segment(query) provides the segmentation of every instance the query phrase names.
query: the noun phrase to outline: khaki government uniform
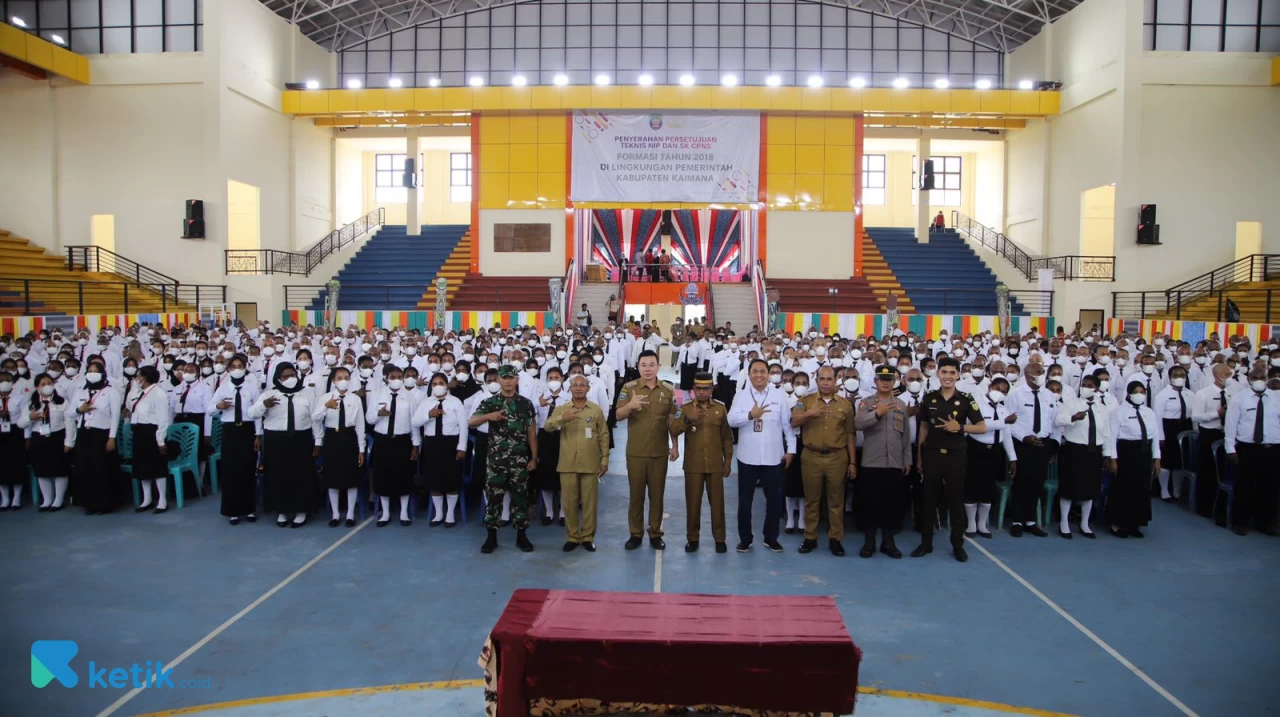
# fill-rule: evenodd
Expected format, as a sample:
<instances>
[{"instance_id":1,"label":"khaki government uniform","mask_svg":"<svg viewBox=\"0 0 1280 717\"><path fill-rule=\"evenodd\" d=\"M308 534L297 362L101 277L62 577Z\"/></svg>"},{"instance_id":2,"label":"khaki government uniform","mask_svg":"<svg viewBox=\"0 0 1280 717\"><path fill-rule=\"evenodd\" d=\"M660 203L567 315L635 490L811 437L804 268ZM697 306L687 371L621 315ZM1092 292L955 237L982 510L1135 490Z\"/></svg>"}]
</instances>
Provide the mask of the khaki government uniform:
<instances>
[{"instance_id":1,"label":"khaki government uniform","mask_svg":"<svg viewBox=\"0 0 1280 717\"><path fill-rule=\"evenodd\" d=\"M643 515L646 492L649 500L649 514L648 529L650 538L660 538L663 534L661 526L669 450L669 423L677 408L674 398L674 388L668 383L658 380L653 388L646 387L642 378L623 384L616 403L620 408L638 394L646 397L648 403L627 417L628 437L626 451L626 460L630 493L628 517L630 536L638 538L644 535Z\"/></svg>"},{"instance_id":2,"label":"khaki government uniform","mask_svg":"<svg viewBox=\"0 0 1280 717\"><path fill-rule=\"evenodd\" d=\"M691 420L687 412L697 401L687 402L681 407L671 425L671 436L685 435L683 467L685 472L685 485L687 512L687 541L698 542L700 535L702 494L705 486L710 506L713 539L718 543L726 542L724 495L725 467L731 465L733 450L733 434L727 422L727 407L714 399L705 405L699 404L699 417Z\"/></svg>"},{"instance_id":3,"label":"khaki government uniform","mask_svg":"<svg viewBox=\"0 0 1280 717\"><path fill-rule=\"evenodd\" d=\"M559 459L556 469L559 473L562 493L561 500L566 519L567 541L573 543L594 542L597 520L598 481L603 467L607 467L609 458L609 436L603 411L597 404L587 401L582 408L570 401L555 408L545 423L545 431L560 432L560 446ZM571 409L578 412L572 421L565 421L564 414ZM579 501L581 505L581 525L579 519Z\"/></svg>"},{"instance_id":4,"label":"khaki government uniform","mask_svg":"<svg viewBox=\"0 0 1280 717\"><path fill-rule=\"evenodd\" d=\"M683 344L686 328L684 322L676 322L671 325L670 330L671 332L669 349L671 349L671 366L676 368L679 354L679 347Z\"/></svg>"},{"instance_id":5,"label":"khaki government uniform","mask_svg":"<svg viewBox=\"0 0 1280 717\"><path fill-rule=\"evenodd\" d=\"M805 540L816 540L821 500L824 492L828 503L828 538L835 540L843 540L844 486L850 460L848 445L853 432L854 409L849 400L834 394L819 416L808 419L801 428L803 447L801 470L805 499ZM803 413L823 399L815 392L800 399L793 409L793 416Z\"/></svg>"}]
</instances>

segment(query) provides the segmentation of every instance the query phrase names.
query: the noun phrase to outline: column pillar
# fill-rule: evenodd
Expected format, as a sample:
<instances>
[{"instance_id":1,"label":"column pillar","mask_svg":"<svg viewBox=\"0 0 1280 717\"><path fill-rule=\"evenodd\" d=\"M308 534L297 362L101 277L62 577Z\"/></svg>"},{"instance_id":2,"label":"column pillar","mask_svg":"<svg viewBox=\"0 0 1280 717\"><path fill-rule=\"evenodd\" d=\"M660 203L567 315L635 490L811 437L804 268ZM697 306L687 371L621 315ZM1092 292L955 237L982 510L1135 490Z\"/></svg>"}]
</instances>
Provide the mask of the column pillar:
<instances>
[{"instance_id":1,"label":"column pillar","mask_svg":"<svg viewBox=\"0 0 1280 717\"><path fill-rule=\"evenodd\" d=\"M929 199L929 192L917 190L915 230L919 243L929 243L929 226L932 221ZM931 150L931 143L929 138L922 133L917 142L917 184L922 184L924 163L930 156Z\"/></svg>"},{"instance_id":2,"label":"column pillar","mask_svg":"<svg viewBox=\"0 0 1280 717\"><path fill-rule=\"evenodd\" d=\"M420 187L407 188L406 207L406 234L412 236L421 234L421 220L420 215L421 199ZM414 162L415 172L421 172L423 168L420 165L419 131L418 127L408 127L406 135L406 158Z\"/></svg>"}]
</instances>

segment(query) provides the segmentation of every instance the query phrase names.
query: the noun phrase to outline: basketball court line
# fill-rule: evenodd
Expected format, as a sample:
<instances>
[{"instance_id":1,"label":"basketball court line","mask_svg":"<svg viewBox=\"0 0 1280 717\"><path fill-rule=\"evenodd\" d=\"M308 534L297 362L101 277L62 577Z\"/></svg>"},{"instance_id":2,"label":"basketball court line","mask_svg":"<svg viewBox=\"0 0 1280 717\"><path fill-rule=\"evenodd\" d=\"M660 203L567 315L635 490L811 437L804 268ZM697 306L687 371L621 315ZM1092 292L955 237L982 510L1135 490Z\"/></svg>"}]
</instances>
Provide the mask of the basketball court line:
<instances>
[{"instance_id":1,"label":"basketball court line","mask_svg":"<svg viewBox=\"0 0 1280 717\"><path fill-rule=\"evenodd\" d=\"M1188 717L1200 717L1197 713L1179 700L1139 668L1049 598L972 538L965 538L970 544L994 563L1073 626L1125 667L1181 712Z\"/></svg>"}]
</instances>

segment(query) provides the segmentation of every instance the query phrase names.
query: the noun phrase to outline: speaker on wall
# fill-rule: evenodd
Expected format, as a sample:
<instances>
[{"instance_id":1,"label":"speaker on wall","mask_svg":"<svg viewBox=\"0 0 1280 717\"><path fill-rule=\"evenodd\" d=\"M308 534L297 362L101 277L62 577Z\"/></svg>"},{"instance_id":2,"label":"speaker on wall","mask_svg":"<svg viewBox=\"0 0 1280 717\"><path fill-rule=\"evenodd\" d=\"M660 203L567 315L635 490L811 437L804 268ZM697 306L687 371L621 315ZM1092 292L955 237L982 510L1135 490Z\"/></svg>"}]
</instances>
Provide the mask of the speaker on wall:
<instances>
[{"instance_id":1,"label":"speaker on wall","mask_svg":"<svg viewBox=\"0 0 1280 717\"><path fill-rule=\"evenodd\" d=\"M1140 225L1152 225L1156 224L1157 204L1142 204L1140 207Z\"/></svg>"},{"instance_id":2,"label":"speaker on wall","mask_svg":"<svg viewBox=\"0 0 1280 717\"><path fill-rule=\"evenodd\" d=\"M1159 226L1156 222L1157 210L1157 204L1141 204L1137 236L1137 244L1156 245L1160 244L1159 237Z\"/></svg>"},{"instance_id":3,"label":"speaker on wall","mask_svg":"<svg viewBox=\"0 0 1280 717\"><path fill-rule=\"evenodd\" d=\"M183 226L182 238L201 239L205 238L205 224L202 200L190 199L185 202L185 215Z\"/></svg>"},{"instance_id":4,"label":"speaker on wall","mask_svg":"<svg viewBox=\"0 0 1280 717\"><path fill-rule=\"evenodd\" d=\"M402 186L406 188L412 188L416 186L416 177L415 160L412 158L406 158L404 166L404 173L402 179Z\"/></svg>"},{"instance_id":5,"label":"speaker on wall","mask_svg":"<svg viewBox=\"0 0 1280 717\"><path fill-rule=\"evenodd\" d=\"M923 165L921 177L920 188L923 192L935 189L935 181L934 164L933 160L926 160Z\"/></svg>"},{"instance_id":6,"label":"speaker on wall","mask_svg":"<svg viewBox=\"0 0 1280 717\"><path fill-rule=\"evenodd\" d=\"M203 200L188 199L185 204L186 213L185 218L189 220L203 220Z\"/></svg>"}]
</instances>

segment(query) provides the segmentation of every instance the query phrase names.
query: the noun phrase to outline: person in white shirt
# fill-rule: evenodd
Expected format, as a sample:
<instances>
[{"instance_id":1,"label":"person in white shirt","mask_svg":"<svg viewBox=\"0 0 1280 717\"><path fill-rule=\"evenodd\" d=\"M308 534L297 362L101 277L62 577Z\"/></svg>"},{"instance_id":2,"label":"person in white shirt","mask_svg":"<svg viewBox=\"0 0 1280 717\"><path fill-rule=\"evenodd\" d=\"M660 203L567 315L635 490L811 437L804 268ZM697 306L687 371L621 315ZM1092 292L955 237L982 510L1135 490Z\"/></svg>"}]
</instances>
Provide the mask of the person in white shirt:
<instances>
[{"instance_id":1,"label":"person in white shirt","mask_svg":"<svg viewBox=\"0 0 1280 717\"><path fill-rule=\"evenodd\" d=\"M534 515L545 512L540 519L543 526L550 525L556 518L555 497L560 491L560 478L558 470L560 441L559 434L545 430L546 420L555 407L563 404L571 399L570 393L566 387L561 369L553 366L548 370L545 387L533 401L536 412L539 449L539 464L530 477L531 484L541 497L541 509L535 507ZM559 514L559 521L565 521L563 504ZM588 392L593 389L588 380Z\"/></svg>"},{"instance_id":2,"label":"person in white shirt","mask_svg":"<svg viewBox=\"0 0 1280 717\"><path fill-rule=\"evenodd\" d=\"M365 422L360 398L351 389L350 370L340 366L332 369L327 376L332 378L332 390L319 394L313 411L312 420L322 424L324 431L322 450L323 461L322 482L326 489L331 512L330 527L336 527L341 523L340 506L343 491L345 493L347 508L345 517L346 527L354 527L359 484L363 471L366 447Z\"/></svg>"},{"instance_id":3,"label":"person in white shirt","mask_svg":"<svg viewBox=\"0 0 1280 717\"><path fill-rule=\"evenodd\" d=\"M684 339L684 343L679 349L677 362L679 369L679 387L681 394L678 398L682 403L692 390L695 374L700 371L703 360L702 350L703 342L696 340L693 334L686 332Z\"/></svg>"},{"instance_id":4,"label":"person in white shirt","mask_svg":"<svg viewBox=\"0 0 1280 717\"><path fill-rule=\"evenodd\" d=\"M1190 498L1194 510L1201 516L1211 517L1213 501L1218 491L1217 481L1208 478L1217 475L1217 467L1212 448L1213 443L1224 439L1223 420L1231 397L1240 391L1240 385L1231 380L1231 370L1224 364L1217 364L1213 371L1214 384L1203 388L1196 394L1192 419L1196 426L1197 441L1196 446L1197 461L1196 472L1200 478L1196 485L1196 495Z\"/></svg>"},{"instance_id":5,"label":"person in white shirt","mask_svg":"<svg viewBox=\"0 0 1280 717\"><path fill-rule=\"evenodd\" d=\"M1165 443L1161 446L1162 466L1158 476L1161 492L1161 499L1165 502L1176 502L1181 496L1183 464L1179 438L1182 433L1192 431L1194 427L1192 420L1196 404L1195 394L1188 386L1187 372L1180 365L1169 370L1169 385L1159 391L1154 400L1148 399L1148 405L1162 422L1161 428Z\"/></svg>"},{"instance_id":6,"label":"person in white shirt","mask_svg":"<svg viewBox=\"0 0 1280 717\"><path fill-rule=\"evenodd\" d=\"M175 423L190 423L196 427L200 437L199 444L199 461L202 469L200 475L193 476L198 487L202 485L204 472L208 468L204 461L208 454L208 449L205 441L211 434L211 426L213 409L212 392L207 385L199 380L198 367L195 363L185 363L175 372L175 376L180 377L181 382L170 395L171 407Z\"/></svg>"},{"instance_id":7,"label":"person in white shirt","mask_svg":"<svg viewBox=\"0 0 1280 717\"><path fill-rule=\"evenodd\" d=\"M29 479L25 431L19 423L21 414L26 412L26 393L19 389L10 370L0 370L0 455L5 456L0 462L0 511L21 509L22 489Z\"/></svg>"},{"instance_id":8,"label":"person in white shirt","mask_svg":"<svg viewBox=\"0 0 1280 717\"><path fill-rule=\"evenodd\" d=\"M1009 411L1016 417L1012 429L1018 461L1018 478L1014 481L1010 499L1012 519L1011 536L1020 537L1024 531L1040 538L1048 535L1037 523L1036 506L1042 495L1050 457L1059 436L1054 422L1058 399L1045 386L1044 366L1032 361L1025 369L1026 383L1012 390L1008 400Z\"/></svg>"},{"instance_id":9,"label":"person in white shirt","mask_svg":"<svg viewBox=\"0 0 1280 717\"><path fill-rule=\"evenodd\" d=\"M964 491L964 505L967 522L966 533L968 537L980 536L988 539L992 537L988 525L989 513L998 493L997 485L1006 475L1006 459L1012 481L1017 479L1017 460L1012 431L1006 422L1010 412L1005 402L1010 390L1008 382L1002 375L996 374L985 384L983 393L973 396L988 428L987 432L967 435L966 468Z\"/></svg>"},{"instance_id":10,"label":"person in white shirt","mask_svg":"<svg viewBox=\"0 0 1280 717\"><path fill-rule=\"evenodd\" d=\"M796 440L784 391L769 383L769 367L765 361L756 358L747 369L752 384L734 397L727 419L730 426L739 429L737 454L739 471L738 488L738 529L740 541L737 547L738 553L749 550L753 541L751 522L753 500L757 483L762 483L766 502L766 515L763 529L765 545L773 552L783 552L777 540L783 503L783 477L796 452Z\"/></svg>"},{"instance_id":11,"label":"person in white shirt","mask_svg":"<svg viewBox=\"0 0 1280 717\"><path fill-rule=\"evenodd\" d=\"M108 384L106 364L101 358L94 358L89 361L84 384L69 397L75 451L73 477L75 481L76 502L90 515L110 513L115 509L115 502L112 489L112 475L107 456L115 451L115 440L118 429L122 396Z\"/></svg>"},{"instance_id":12,"label":"person in white shirt","mask_svg":"<svg viewBox=\"0 0 1280 717\"><path fill-rule=\"evenodd\" d=\"M1101 477L1104 460L1104 450L1109 438L1111 408L1099 402L1098 380L1094 375L1081 376L1079 397L1066 397L1057 412L1055 421L1062 431L1063 441L1059 459L1059 506L1061 515L1059 533L1062 537L1070 539L1072 535L1068 519L1072 503L1077 503L1081 509L1080 531L1085 538L1093 539L1097 536L1090 529L1090 519L1093 502L1101 494Z\"/></svg>"},{"instance_id":13,"label":"person in white shirt","mask_svg":"<svg viewBox=\"0 0 1280 717\"><path fill-rule=\"evenodd\" d=\"M1146 404L1144 382L1132 380L1127 383L1125 403L1112 409L1109 415L1110 425L1104 452L1108 460L1108 469L1113 475L1106 506L1106 520L1114 537L1145 537L1140 528L1149 524L1151 517L1150 485L1153 474L1160 471L1162 430L1156 415Z\"/></svg>"},{"instance_id":14,"label":"person in white shirt","mask_svg":"<svg viewBox=\"0 0 1280 717\"><path fill-rule=\"evenodd\" d=\"M381 512L377 523L378 527L385 527L390 519L390 497L398 495L400 499L400 524L407 527L411 524L409 503L413 489L420 437L411 425L416 404L409 392L404 390L403 370L391 363L384 368L385 385L374 390L366 399L366 420L373 425L374 438L372 460L373 471L372 482L373 490L380 498Z\"/></svg>"},{"instance_id":15,"label":"person in white shirt","mask_svg":"<svg viewBox=\"0 0 1280 717\"><path fill-rule=\"evenodd\" d=\"M1224 419L1224 450L1228 460L1236 464L1231 529L1238 535L1246 535L1251 523L1263 534L1276 536L1277 487L1275 457L1280 440L1280 391L1268 388L1266 367L1259 365L1249 372L1249 388L1238 392L1231 398Z\"/></svg>"},{"instance_id":16,"label":"person in white shirt","mask_svg":"<svg viewBox=\"0 0 1280 717\"><path fill-rule=\"evenodd\" d=\"M430 379L429 388L418 389L427 391L428 395L420 401L412 418L412 425L415 433L420 429L424 430L422 441L428 488L431 495L433 517L429 525L434 527L444 523L446 528L456 527L455 512L459 494L462 488L462 462L467 452L468 422L470 417L460 400L449 393L449 378L442 373L436 373Z\"/></svg>"},{"instance_id":17,"label":"person in white shirt","mask_svg":"<svg viewBox=\"0 0 1280 717\"><path fill-rule=\"evenodd\" d=\"M134 512L143 512L152 508L152 488L154 483L156 490L156 501L154 512L163 514L167 509L167 482L168 468L165 444L168 428L172 421L168 396L161 384L160 370L151 364L138 369L135 386L125 404L131 424L133 454L131 463L132 477L139 482L142 493L142 502Z\"/></svg>"},{"instance_id":18,"label":"person in white shirt","mask_svg":"<svg viewBox=\"0 0 1280 717\"><path fill-rule=\"evenodd\" d=\"M212 395L211 404L219 416L222 435L220 468L221 515L228 518L231 525L238 525L243 517L250 522L256 522L257 481L256 476L263 422L250 416L250 409L257 401L261 392L258 382L247 372L247 358L241 354L234 354L228 362L227 378Z\"/></svg>"},{"instance_id":19,"label":"person in white shirt","mask_svg":"<svg viewBox=\"0 0 1280 717\"><path fill-rule=\"evenodd\" d=\"M69 401L55 390L55 380L46 373L35 377L35 392L31 394L18 416L18 426L23 429L30 443L29 458L32 471L38 480L42 501L39 507L40 512L61 511L70 475L70 452L74 446L74 426L68 430L68 413L71 409Z\"/></svg>"},{"instance_id":20,"label":"person in white shirt","mask_svg":"<svg viewBox=\"0 0 1280 717\"><path fill-rule=\"evenodd\" d=\"M306 522L307 512L312 504L316 486L314 458L318 455L322 442L322 425L312 420L315 401L314 393L305 390L292 363L278 360L275 365L270 388L264 391L249 411L250 417L263 420L263 447L265 455L264 488L266 508L277 512L277 526L301 527Z\"/></svg>"}]
</instances>

